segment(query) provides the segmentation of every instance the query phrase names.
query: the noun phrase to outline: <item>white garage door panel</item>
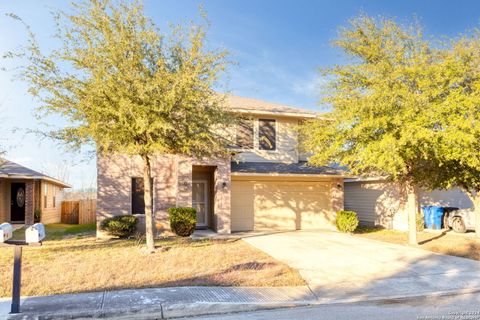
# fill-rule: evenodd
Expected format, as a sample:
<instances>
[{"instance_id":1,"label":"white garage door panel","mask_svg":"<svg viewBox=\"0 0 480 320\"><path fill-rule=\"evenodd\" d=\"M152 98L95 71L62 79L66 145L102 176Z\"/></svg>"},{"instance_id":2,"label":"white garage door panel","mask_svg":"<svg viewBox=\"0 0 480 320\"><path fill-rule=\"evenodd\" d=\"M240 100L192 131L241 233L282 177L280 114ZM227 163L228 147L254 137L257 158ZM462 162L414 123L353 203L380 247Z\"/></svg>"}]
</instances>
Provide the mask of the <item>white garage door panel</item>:
<instances>
[{"instance_id":1,"label":"white garage door panel","mask_svg":"<svg viewBox=\"0 0 480 320\"><path fill-rule=\"evenodd\" d=\"M330 192L332 184L328 182L288 182L258 181L254 182L246 181L232 181L232 231L250 230L289 230L315 228L331 228L334 223L334 217Z\"/></svg>"}]
</instances>

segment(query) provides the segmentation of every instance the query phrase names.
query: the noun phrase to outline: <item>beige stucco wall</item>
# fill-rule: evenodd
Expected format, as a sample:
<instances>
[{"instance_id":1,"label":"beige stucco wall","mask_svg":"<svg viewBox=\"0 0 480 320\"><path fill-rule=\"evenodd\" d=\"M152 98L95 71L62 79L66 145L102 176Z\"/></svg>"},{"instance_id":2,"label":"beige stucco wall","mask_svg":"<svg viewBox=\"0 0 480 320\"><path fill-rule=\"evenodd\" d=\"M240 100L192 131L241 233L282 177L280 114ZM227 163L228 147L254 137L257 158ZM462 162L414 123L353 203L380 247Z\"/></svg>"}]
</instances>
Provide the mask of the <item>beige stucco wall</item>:
<instances>
[{"instance_id":1,"label":"beige stucco wall","mask_svg":"<svg viewBox=\"0 0 480 320\"><path fill-rule=\"evenodd\" d=\"M235 158L235 160L243 162L279 162L294 163L298 162L298 123L299 123L298 119L292 118L265 116L260 117L258 116L253 118L254 122L254 149L246 151L239 152ZM276 150L268 151L259 149L258 132L259 132L258 121L260 119L276 119ZM235 127L230 127L225 134L228 136L234 141L235 135Z\"/></svg>"},{"instance_id":2,"label":"beige stucco wall","mask_svg":"<svg viewBox=\"0 0 480 320\"><path fill-rule=\"evenodd\" d=\"M230 160L206 159L202 160L170 155L156 156L152 161L152 176L154 180L154 213L158 231L169 229L167 209L171 207L180 206L190 207L192 203L191 189L192 185L192 165L216 166L213 186L214 196L214 218L217 231L223 233L230 233L230 225L229 215L230 207ZM143 160L138 156L128 156L124 155L102 156L98 155L97 160L97 222L101 222L105 217L109 217L114 215L131 214L131 177L143 177ZM223 182L227 184L223 188Z\"/></svg>"},{"instance_id":3,"label":"beige stucco wall","mask_svg":"<svg viewBox=\"0 0 480 320\"><path fill-rule=\"evenodd\" d=\"M265 230L326 229L335 229L335 213L343 208L343 193L341 179L322 178L264 177L234 177L232 183L232 231Z\"/></svg>"}]
</instances>

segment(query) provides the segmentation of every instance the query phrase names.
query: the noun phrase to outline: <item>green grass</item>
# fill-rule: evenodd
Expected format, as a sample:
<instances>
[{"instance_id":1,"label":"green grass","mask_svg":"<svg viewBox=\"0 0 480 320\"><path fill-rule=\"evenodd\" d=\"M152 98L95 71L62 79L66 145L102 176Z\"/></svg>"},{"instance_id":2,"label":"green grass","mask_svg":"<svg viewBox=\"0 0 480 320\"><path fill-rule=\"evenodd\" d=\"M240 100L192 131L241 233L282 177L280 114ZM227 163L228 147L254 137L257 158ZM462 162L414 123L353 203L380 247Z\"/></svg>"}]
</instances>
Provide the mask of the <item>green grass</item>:
<instances>
[{"instance_id":1,"label":"green grass","mask_svg":"<svg viewBox=\"0 0 480 320\"><path fill-rule=\"evenodd\" d=\"M81 237L94 235L96 227L95 223L91 224L84 224L80 225L70 224L49 224L45 225L46 236L45 241L61 240L67 238L81 238ZM21 240L25 238L24 233L26 229L22 228L15 231L13 235L13 240Z\"/></svg>"}]
</instances>

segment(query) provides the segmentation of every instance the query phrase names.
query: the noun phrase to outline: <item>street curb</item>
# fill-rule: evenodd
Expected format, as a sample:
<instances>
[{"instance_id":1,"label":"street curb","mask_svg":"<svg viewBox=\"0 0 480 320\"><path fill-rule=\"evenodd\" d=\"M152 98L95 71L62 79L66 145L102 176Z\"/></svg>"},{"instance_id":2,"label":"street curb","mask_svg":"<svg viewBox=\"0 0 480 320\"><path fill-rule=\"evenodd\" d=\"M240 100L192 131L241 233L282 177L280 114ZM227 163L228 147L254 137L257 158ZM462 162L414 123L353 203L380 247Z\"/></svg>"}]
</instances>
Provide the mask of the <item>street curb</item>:
<instances>
[{"instance_id":1,"label":"street curb","mask_svg":"<svg viewBox=\"0 0 480 320\"><path fill-rule=\"evenodd\" d=\"M426 293L416 294L410 294L396 295L385 297L378 297L356 298L352 298L340 299L333 301L328 302L326 299L318 299L311 302L311 305L319 306L320 305L352 304L368 303L377 302L392 303L396 302L409 301L415 299L426 299L442 297L448 296L469 294L480 293L480 287L478 288L470 288L464 289L446 290Z\"/></svg>"},{"instance_id":2,"label":"street curb","mask_svg":"<svg viewBox=\"0 0 480 320\"><path fill-rule=\"evenodd\" d=\"M157 307L148 307L143 309L133 308L122 310L117 309L113 310L103 310L77 311L74 313L46 313L38 315L30 314L9 315L6 319L11 320L42 320L65 319L94 319L98 318L113 319L131 319L133 316L136 319L152 319L153 316L156 319L168 319L206 315L234 313L262 310L298 307L311 305L311 301L291 302L285 303L281 302L263 303L226 303L222 302L216 303L207 302L183 303L163 303Z\"/></svg>"},{"instance_id":3,"label":"street curb","mask_svg":"<svg viewBox=\"0 0 480 320\"><path fill-rule=\"evenodd\" d=\"M168 319L186 317L206 315L221 314L245 312L251 311L286 308L299 307L307 306L311 305L311 301L303 301L301 302L291 302L285 303L281 302L263 303L202 303L180 304L170 303L172 304L165 304L163 311L163 319Z\"/></svg>"}]
</instances>

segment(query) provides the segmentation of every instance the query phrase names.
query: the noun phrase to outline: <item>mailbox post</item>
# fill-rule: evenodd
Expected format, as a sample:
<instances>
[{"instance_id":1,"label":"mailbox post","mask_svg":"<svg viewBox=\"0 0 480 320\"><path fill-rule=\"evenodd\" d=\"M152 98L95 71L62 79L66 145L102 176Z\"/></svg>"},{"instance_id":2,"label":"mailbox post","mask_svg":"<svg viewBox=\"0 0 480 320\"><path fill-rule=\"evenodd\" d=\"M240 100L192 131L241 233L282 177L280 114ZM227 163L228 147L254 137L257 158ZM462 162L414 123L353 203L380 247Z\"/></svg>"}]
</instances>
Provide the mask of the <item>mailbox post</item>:
<instances>
[{"instance_id":1,"label":"mailbox post","mask_svg":"<svg viewBox=\"0 0 480 320\"><path fill-rule=\"evenodd\" d=\"M14 251L13 280L12 293L11 314L20 313L21 278L22 256L22 248L25 246L31 246L36 247L42 245L41 241L45 236L44 226L41 224L36 224L29 227L26 230L27 241L21 240L10 240L12 233L4 232L9 235L0 240L0 247L12 247ZM0 225L5 230L13 229L10 225L3 223L5 224Z\"/></svg>"}]
</instances>

